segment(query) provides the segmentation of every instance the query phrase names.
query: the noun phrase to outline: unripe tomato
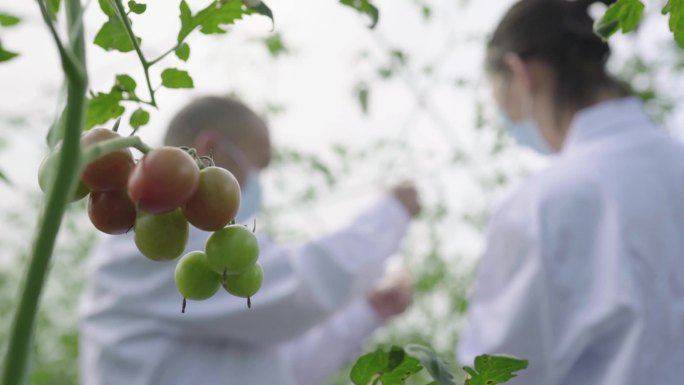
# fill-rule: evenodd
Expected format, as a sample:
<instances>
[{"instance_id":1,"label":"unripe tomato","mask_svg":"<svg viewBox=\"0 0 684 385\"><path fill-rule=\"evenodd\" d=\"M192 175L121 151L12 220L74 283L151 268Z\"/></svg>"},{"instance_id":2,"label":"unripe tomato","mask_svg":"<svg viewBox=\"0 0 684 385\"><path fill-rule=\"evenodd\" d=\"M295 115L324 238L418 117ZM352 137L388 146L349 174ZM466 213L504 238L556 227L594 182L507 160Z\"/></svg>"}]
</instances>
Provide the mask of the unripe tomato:
<instances>
[{"instance_id":1,"label":"unripe tomato","mask_svg":"<svg viewBox=\"0 0 684 385\"><path fill-rule=\"evenodd\" d=\"M223 286L226 291L235 296L245 298L249 298L253 296L258 292L262 285L263 279L263 271L260 264L256 263L246 271L238 275L232 275L227 277Z\"/></svg>"},{"instance_id":2,"label":"unripe tomato","mask_svg":"<svg viewBox=\"0 0 684 385\"><path fill-rule=\"evenodd\" d=\"M52 178L56 175L58 162L58 157L59 153L55 152L44 159L41 164L39 169L38 178L39 185L42 191L46 192L47 188L50 184ZM72 197L70 202L75 202L80 200L86 196L90 191L80 180L77 187L77 188Z\"/></svg>"},{"instance_id":3,"label":"unripe tomato","mask_svg":"<svg viewBox=\"0 0 684 385\"><path fill-rule=\"evenodd\" d=\"M205 248L208 262L211 268L216 272L220 274L224 273L229 274L239 274L244 272L250 268L256 263L259 253L259 247L258 242L255 236L251 231L244 227L239 225L232 225L213 233L206 242Z\"/></svg>"},{"instance_id":4,"label":"unripe tomato","mask_svg":"<svg viewBox=\"0 0 684 385\"><path fill-rule=\"evenodd\" d=\"M96 228L101 231L108 234L122 234L132 229L136 220L136 210L134 205L130 200L126 192L122 190L114 190L116 191L96 192L91 192L88 204L88 214L91 221Z\"/></svg>"},{"instance_id":5,"label":"unripe tomato","mask_svg":"<svg viewBox=\"0 0 684 385\"><path fill-rule=\"evenodd\" d=\"M97 159L88 165L84 170L81 178L84 184L92 191L103 191L120 190L124 189L128 181L128 178L135 165L133 159L131 151L127 148L114 151ZM97 128L86 132L81 139L81 146L85 149L97 143L120 137L116 132L103 128Z\"/></svg>"},{"instance_id":6,"label":"unripe tomato","mask_svg":"<svg viewBox=\"0 0 684 385\"><path fill-rule=\"evenodd\" d=\"M183 207L183 213L185 217L191 224L200 229L207 231L215 231L224 227L235 218L240 204L240 188L237 180L228 170L218 167L208 167L200 171L199 185L196 192L186 203Z\"/></svg>"},{"instance_id":7,"label":"unripe tomato","mask_svg":"<svg viewBox=\"0 0 684 385\"><path fill-rule=\"evenodd\" d=\"M210 298L218 291L221 286L221 276L212 270L208 265L205 254L200 251L195 251L189 253L182 257L176 266L175 273L175 280L177 288L180 293L184 298L192 300L204 300Z\"/></svg>"},{"instance_id":8,"label":"unripe tomato","mask_svg":"<svg viewBox=\"0 0 684 385\"><path fill-rule=\"evenodd\" d=\"M153 213L162 213L183 206L197 190L199 179L199 171L195 160L183 150L173 147L163 147L151 151L143 157L141 161L136 165L129 179L128 186L128 192L132 201L139 204L143 210Z\"/></svg>"},{"instance_id":9,"label":"unripe tomato","mask_svg":"<svg viewBox=\"0 0 684 385\"><path fill-rule=\"evenodd\" d=\"M180 256L183 252L187 244L189 233L189 226L180 209L161 214L155 214L143 211L139 213L135 223L135 243L141 253L148 258L155 261L173 260Z\"/></svg>"}]
</instances>

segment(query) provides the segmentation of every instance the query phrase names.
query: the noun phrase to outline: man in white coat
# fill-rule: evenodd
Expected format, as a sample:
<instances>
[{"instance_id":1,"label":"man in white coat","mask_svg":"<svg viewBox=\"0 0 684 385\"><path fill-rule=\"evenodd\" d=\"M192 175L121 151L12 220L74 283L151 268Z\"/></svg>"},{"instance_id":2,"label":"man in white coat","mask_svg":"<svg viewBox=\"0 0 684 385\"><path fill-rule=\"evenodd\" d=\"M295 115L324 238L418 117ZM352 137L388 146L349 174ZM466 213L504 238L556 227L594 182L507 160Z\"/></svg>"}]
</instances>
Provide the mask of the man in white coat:
<instances>
[{"instance_id":1,"label":"man in white coat","mask_svg":"<svg viewBox=\"0 0 684 385\"><path fill-rule=\"evenodd\" d=\"M398 250L411 220L420 210L416 189L406 184L397 187L361 214L351 225L323 237L299 244L276 244L262 234L258 234L265 282L249 310L243 300L227 295L200 302L190 302L185 315L180 312L180 297L173 282L175 262L161 263L148 260L137 251L131 235L109 237L100 244L91 261L88 286L81 305L81 371L83 385L184 385L188 384L293 385L319 385L361 349L361 342L386 319L403 311L410 301L411 289L405 278L381 290L372 291L383 272L385 260ZM192 102L172 120L165 142L168 146L194 146L200 154L212 154L216 164L232 171L242 186L242 202L237 222L248 222L259 210L261 197L258 172L269 164L271 156L270 136L265 123L242 103L226 98L208 97ZM187 250L202 250L209 234L192 227Z\"/></svg>"}]
</instances>

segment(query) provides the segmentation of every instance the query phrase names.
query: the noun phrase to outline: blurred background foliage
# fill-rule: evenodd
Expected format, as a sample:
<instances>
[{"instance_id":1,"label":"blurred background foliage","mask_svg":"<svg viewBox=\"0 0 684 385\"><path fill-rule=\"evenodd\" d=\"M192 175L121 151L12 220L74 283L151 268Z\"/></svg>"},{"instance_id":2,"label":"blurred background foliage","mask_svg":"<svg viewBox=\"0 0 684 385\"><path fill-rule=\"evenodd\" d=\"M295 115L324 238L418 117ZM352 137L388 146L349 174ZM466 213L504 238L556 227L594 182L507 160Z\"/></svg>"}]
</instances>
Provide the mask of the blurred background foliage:
<instances>
[{"instance_id":1,"label":"blurred background foliage","mask_svg":"<svg viewBox=\"0 0 684 385\"><path fill-rule=\"evenodd\" d=\"M482 32L465 35L453 27L440 37L442 48L435 57L417 56L408 45L397 44L387 29L365 31L375 50L361 49L350 59L354 80L348 84L349 94L361 112L372 119L377 106L394 101L376 97L390 93L413 100L413 110L395 112L404 116L403 123L382 136L370 134L361 144L331 143L312 151L289 145L279 148L273 166L267 173L267 206L259 226L281 241L304 239L341 224L330 216L331 210L366 201L378 188L407 178L418 181L426 208L393 266L403 266L412 273L417 294L412 308L375 335L368 346L416 343L428 344L454 363L454 350L468 305L467 297L476 263L483 247L483 234L489 211L506 190L531 171L544 164L544 160L513 147L496 125L495 108L491 105L483 77L462 72L453 63L468 59L468 47L482 45L486 37ZM97 237L86 218L84 201L73 207L66 218L43 299L36 339L40 341L35 351L32 385L77 384L78 335L76 310L85 275L87 258ZM647 44L659 44L658 55L643 55L636 41L623 41L610 65L613 71L647 101L652 116L667 126L677 111L684 54L668 38ZM0 347L6 346L11 311L15 306L18 285L26 262L27 240L32 231L41 197L36 189L1 183L6 196L13 196L13 202L0 209L0 310ZM53 112L37 109L29 115L1 114L0 125L19 134L0 136L0 152L17 144L18 137L31 137L33 142L42 141ZM431 0L406 0L414 9L413 27L417 38L434 23L449 23L449 13L467 12L471 1ZM259 65L264 67L300 53L296 44L287 40L287 29L251 39L249 44L262 47L268 54ZM456 99L473 113L468 127L453 127L438 104ZM250 101L261 113L273 120L289 113L287 99L264 98ZM440 150L419 140L425 134L414 127L430 127ZM348 370L342 370L331 384L348 384ZM245 91L237 87L225 91L240 96ZM48 90L45 97L53 97L57 90Z\"/></svg>"}]
</instances>

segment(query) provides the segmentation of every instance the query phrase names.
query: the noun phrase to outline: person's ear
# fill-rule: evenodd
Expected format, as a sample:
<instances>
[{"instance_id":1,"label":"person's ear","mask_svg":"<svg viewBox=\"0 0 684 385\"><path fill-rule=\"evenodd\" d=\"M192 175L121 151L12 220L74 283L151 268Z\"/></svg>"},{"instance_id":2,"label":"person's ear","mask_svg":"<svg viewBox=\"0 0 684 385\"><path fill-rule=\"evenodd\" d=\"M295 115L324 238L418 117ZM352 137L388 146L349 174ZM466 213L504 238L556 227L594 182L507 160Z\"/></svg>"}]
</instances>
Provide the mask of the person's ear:
<instances>
[{"instance_id":1,"label":"person's ear","mask_svg":"<svg viewBox=\"0 0 684 385\"><path fill-rule=\"evenodd\" d=\"M200 156L207 156L212 153L214 153L221 139L218 133L214 130L202 130L195 138L194 146Z\"/></svg>"},{"instance_id":2,"label":"person's ear","mask_svg":"<svg viewBox=\"0 0 684 385\"><path fill-rule=\"evenodd\" d=\"M533 78L530 69L530 65L525 61L517 53L509 53L504 56L503 60L511 75L511 82L514 84L519 84L525 91L530 92L533 88Z\"/></svg>"}]
</instances>

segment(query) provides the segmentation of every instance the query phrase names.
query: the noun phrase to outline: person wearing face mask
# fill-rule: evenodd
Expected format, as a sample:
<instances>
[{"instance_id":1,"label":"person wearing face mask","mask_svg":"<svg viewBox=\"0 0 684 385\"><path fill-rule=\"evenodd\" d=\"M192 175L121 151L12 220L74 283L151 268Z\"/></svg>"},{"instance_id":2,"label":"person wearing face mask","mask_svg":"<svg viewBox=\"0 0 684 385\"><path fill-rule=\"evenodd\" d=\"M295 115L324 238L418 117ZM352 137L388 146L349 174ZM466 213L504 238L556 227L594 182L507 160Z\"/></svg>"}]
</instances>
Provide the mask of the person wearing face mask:
<instances>
[{"instance_id":1,"label":"person wearing face mask","mask_svg":"<svg viewBox=\"0 0 684 385\"><path fill-rule=\"evenodd\" d=\"M149 261L136 250L132 234L105 238L98 246L91 260L86 291L81 304L80 362L82 385L185 385L189 384L320 385L360 351L362 342L388 319L403 312L410 303L412 290L408 278L401 277L381 287L375 288L383 273L384 261L398 250L412 218L421 210L416 190L411 184L403 184L395 188L364 212L349 226L314 240L295 244L277 244L257 231L265 282L248 309L244 300L222 292L207 301L189 301L185 315L180 312L181 297L175 288L174 277L175 262L162 263ZM211 155L216 165L230 170L241 185L241 203L236 222L250 224L261 209L262 195L259 174L271 161L271 147L269 131L264 121L241 102L224 97L205 97L194 101L179 112L169 125L164 145L194 147L200 155ZM191 227L187 250L202 250L210 233Z\"/></svg>"},{"instance_id":2,"label":"person wearing face mask","mask_svg":"<svg viewBox=\"0 0 684 385\"><path fill-rule=\"evenodd\" d=\"M508 121L507 129L521 143L539 152L555 154L546 170L531 176L499 206L490 219L486 249L478 270L469 310L469 325L464 331L457 351L461 363L470 365L477 354L509 354L529 359L529 367L509 384L544 385L681 385L681 369L684 365L684 147L655 124L646 114L642 101L632 96L605 71L610 48L591 31L593 22L587 10L593 1L521 0L509 9L492 35L487 46L486 68L496 101Z\"/></svg>"}]
</instances>

